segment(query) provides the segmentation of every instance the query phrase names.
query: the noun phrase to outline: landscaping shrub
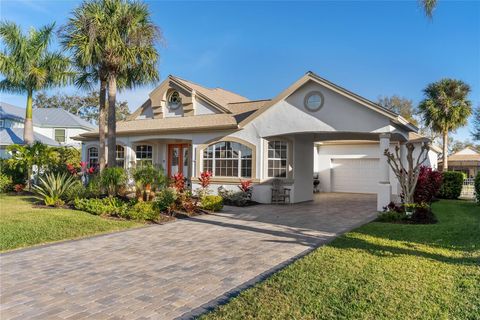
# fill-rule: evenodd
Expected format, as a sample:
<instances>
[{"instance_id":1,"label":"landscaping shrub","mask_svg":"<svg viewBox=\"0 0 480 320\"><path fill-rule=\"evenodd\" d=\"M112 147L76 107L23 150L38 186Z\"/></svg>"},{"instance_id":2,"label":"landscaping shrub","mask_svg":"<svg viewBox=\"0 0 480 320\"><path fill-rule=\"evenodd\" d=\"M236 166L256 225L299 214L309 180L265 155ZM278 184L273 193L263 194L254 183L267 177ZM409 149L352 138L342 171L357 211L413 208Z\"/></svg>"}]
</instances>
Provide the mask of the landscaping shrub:
<instances>
[{"instance_id":1,"label":"landscaping shrub","mask_svg":"<svg viewBox=\"0 0 480 320\"><path fill-rule=\"evenodd\" d=\"M442 185L439 192L439 197L446 199L456 199L460 196L463 182L464 178L464 174L462 172L448 171L442 173Z\"/></svg>"},{"instance_id":2,"label":"landscaping shrub","mask_svg":"<svg viewBox=\"0 0 480 320\"><path fill-rule=\"evenodd\" d=\"M201 204L204 209L212 211L220 211L223 207L223 199L221 196L215 195L208 195L201 200Z\"/></svg>"},{"instance_id":3,"label":"landscaping shrub","mask_svg":"<svg viewBox=\"0 0 480 320\"><path fill-rule=\"evenodd\" d=\"M173 188L166 188L161 190L161 191L157 193L154 202L154 208L157 210L161 212L165 212L170 214L175 208L175 203L178 198L178 196L177 191Z\"/></svg>"},{"instance_id":4,"label":"landscaping shrub","mask_svg":"<svg viewBox=\"0 0 480 320\"><path fill-rule=\"evenodd\" d=\"M442 183L442 173L438 171L433 170L429 167L423 166L420 169L420 171L418 179L413 198L414 198L415 203L431 203L440 190Z\"/></svg>"},{"instance_id":5,"label":"landscaping shrub","mask_svg":"<svg viewBox=\"0 0 480 320\"><path fill-rule=\"evenodd\" d=\"M5 193L11 191L13 187L13 182L11 177L6 175L2 173L0 173L0 192Z\"/></svg>"},{"instance_id":6,"label":"landscaping shrub","mask_svg":"<svg viewBox=\"0 0 480 320\"><path fill-rule=\"evenodd\" d=\"M399 212L394 210L390 211L387 211L379 213L379 215L377 219L377 221L384 222L399 222L407 220L407 217L404 211L403 212Z\"/></svg>"},{"instance_id":7,"label":"landscaping shrub","mask_svg":"<svg viewBox=\"0 0 480 320\"><path fill-rule=\"evenodd\" d=\"M145 200L149 200L150 189L154 191L161 188L165 186L167 182L163 169L160 167L155 167L151 165L147 165L133 170L133 177L135 181L137 186L138 196L143 198Z\"/></svg>"},{"instance_id":8,"label":"landscaping shrub","mask_svg":"<svg viewBox=\"0 0 480 320\"><path fill-rule=\"evenodd\" d=\"M478 173L477 174L474 182L474 186L476 195L476 199L479 204L480 204L480 172Z\"/></svg>"},{"instance_id":9,"label":"landscaping shrub","mask_svg":"<svg viewBox=\"0 0 480 320\"><path fill-rule=\"evenodd\" d=\"M104 193L101 181L101 177L97 174L93 174L89 176L87 184L85 188L85 193L86 197L90 198L94 198L99 197L104 194Z\"/></svg>"},{"instance_id":10,"label":"landscaping shrub","mask_svg":"<svg viewBox=\"0 0 480 320\"><path fill-rule=\"evenodd\" d=\"M102 172L100 178L102 184L106 189L109 196L116 196L120 188L125 185L127 178L126 172L123 168L117 167L113 167L109 168L105 168Z\"/></svg>"},{"instance_id":11,"label":"landscaping shrub","mask_svg":"<svg viewBox=\"0 0 480 320\"><path fill-rule=\"evenodd\" d=\"M227 190L224 188L220 187L218 190L218 195L222 197L223 199L223 203L227 205L230 205L242 207L247 205L248 201L248 196L246 192L241 191L237 191Z\"/></svg>"},{"instance_id":12,"label":"landscaping shrub","mask_svg":"<svg viewBox=\"0 0 480 320\"><path fill-rule=\"evenodd\" d=\"M77 198L86 198L88 195L87 191L85 187L80 180L76 179L75 178L75 182L67 189L62 198L66 203L73 203L73 201Z\"/></svg>"},{"instance_id":13,"label":"landscaping shrub","mask_svg":"<svg viewBox=\"0 0 480 320\"><path fill-rule=\"evenodd\" d=\"M47 206L60 206L64 204L63 198L65 195L67 190L72 187L75 182L75 178L67 173L60 174L60 173L55 174L51 173L39 178L40 184L33 186L33 191L37 194L38 198L42 199Z\"/></svg>"},{"instance_id":14,"label":"landscaping shrub","mask_svg":"<svg viewBox=\"0 0 480 320\"><path fill-rule=\"evenodd\" d=\"M172 176L172 186L180 193L184 191L185 189L185 179L183 174L179 172Z\"/></svg>"},{"instance_id":15,"label":"landscaping shrub","mask_svg":"<svg viewBox=\"0 0 480 320\"><path fill-rule=\"evenodd\" d=\"M201 188L197 189L197 194L198 198L202 199L210 193L209 187L211 182L212 174L210 171L205 171L201 173L199 178L198 179L200 183Z\"/></svg>"},{"instance_id":16,"label":"landscaping shrub","mask_svg":"<svg viewBox=\"0 0 480 320\"><path fill-rule=\"evenodd\" d=\"M122 212L121 216L128 219L145 221L148 220L157 220L157 219L159 215L158 211L155 210L152 202L139 202L129 208L123 212Z\"/></svg>"},{"instance_id":17,"label":"landscaping shrub","mask_svg":"<svg viewBox=\"0 0 480 320\"><path fill-rule=\"evenodd\" d=\"M190 191L186 191L178 194L178 197L176 203L177 207L179 207L189 215L193 214L193 213L197 212L198 208L198 199L194 199L191 192Z\"/></svg>"},{"instance_id":18,"label":"landscaping shrub","mask_svg":"<svg viewBox=\"0 0 480 320\"><path fill-rule=\"evenodd\" d=\"M410 219L413 223L418 224L430 224L435 223L438 221L437 220L431 209L431 208L427 203L423 203L423 204L416 205L416 206Z\"/></svg>"},{"instance_id":19,"label":"landscaping shrub","mask_svg":"<svg viewBox=\"0 0 480 320\"><path fill-rule=\"evenodd\" d=\"M19 184L25 184L26 178L26 171L23 170L25 170L19 163L15 162L9 161L9 159L0 159L0 173L5 175L11 178L12 180L12 185Z\"/></svg>"},{"instance_id":20,"label":"landscaping shrub","mask_svg":"<svg viewBox=\"0 0 480 320\"><path fill-rule=\"evenodd\" d=\"M117 198L111 197L100 199L96 198L86 199L80 199L78 198L74 200L74 207L79 210L85 211L95 215L124 216L126 210L128 210L128 205L122 201Z\"/></svg>"}]
</instances>

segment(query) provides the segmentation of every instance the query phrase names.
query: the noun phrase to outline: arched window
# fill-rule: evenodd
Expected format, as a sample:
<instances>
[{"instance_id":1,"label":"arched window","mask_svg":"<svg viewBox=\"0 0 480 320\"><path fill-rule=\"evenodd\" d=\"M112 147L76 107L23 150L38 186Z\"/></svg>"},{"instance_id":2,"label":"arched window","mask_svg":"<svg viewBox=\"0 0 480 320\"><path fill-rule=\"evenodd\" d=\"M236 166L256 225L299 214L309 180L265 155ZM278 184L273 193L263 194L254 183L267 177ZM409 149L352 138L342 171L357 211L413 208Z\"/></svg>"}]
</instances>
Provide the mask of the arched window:
<instances>
[{"instance_id":1,"label":"arched window","mask_svg":"<svg viewBox=\"0 0 480 320\"><path fill-rule=\"evenodd\" d=\"M97 166L99 161L98 156L99 156L98 149L97 147L90 147L87 152L87 158L88 166L91 167L95 167Z\"/></svg>"},{"instance_id":2,"label":"arched window","mask_svg":"<svg viewBox=\"0 0 480 320\"><path fill-rule=\"evenodd\" d=\"M117 166L123 168L125 163L125 156L124 147L120 145L116 145L116 162Z\"/></svg>"},{"instance_id":3,"label":"arched window","mask_svg":"<svg viewBox=\"0 0 480 320\"><path fill-rule=\"evenodd\" d=\"M136 163L137 167L141 167L147 165L153 165L153 150L152 146L148 145L140 145L136 146Z\"/></svg>"},{"instance_id":4,"label":"arched window","mask_svg":"<svg viewBox=\"0 0 480 320\"><path fill-rule=\"evenodd\" d=\"M252 149L240 143L228 141L222 141L207 147L203 152L203 170L212 172L213 176L222 177L237 177L252 178Z\"/></svg>"}]
</instances>

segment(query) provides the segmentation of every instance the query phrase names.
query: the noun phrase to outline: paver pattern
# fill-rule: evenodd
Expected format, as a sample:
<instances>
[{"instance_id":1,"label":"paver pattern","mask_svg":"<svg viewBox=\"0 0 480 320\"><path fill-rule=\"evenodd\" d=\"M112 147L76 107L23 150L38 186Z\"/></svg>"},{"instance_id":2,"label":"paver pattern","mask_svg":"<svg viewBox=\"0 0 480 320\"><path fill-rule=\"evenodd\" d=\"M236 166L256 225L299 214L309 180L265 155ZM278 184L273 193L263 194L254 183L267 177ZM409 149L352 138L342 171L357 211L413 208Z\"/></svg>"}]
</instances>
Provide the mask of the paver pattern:
<instances>
[{"instance_id":1,"label":"paver pattern","mask_svg":"<svg viewBox=\"0 0 480 320\"><path fill-rule=\"evenodd\" d=\"M282 206L261 205L243 208L228 207L220 214L206 215L159 226L154 226L80 240L67 242L0 255L1 279L1 304L0 319L160 319L191 318L226 300L230 294L254 282L291 259L330 240L334 237L374 218L376 204L374 195L346 194L329 193L317 195L314 202Z\"/></svg>"}]
</instances>

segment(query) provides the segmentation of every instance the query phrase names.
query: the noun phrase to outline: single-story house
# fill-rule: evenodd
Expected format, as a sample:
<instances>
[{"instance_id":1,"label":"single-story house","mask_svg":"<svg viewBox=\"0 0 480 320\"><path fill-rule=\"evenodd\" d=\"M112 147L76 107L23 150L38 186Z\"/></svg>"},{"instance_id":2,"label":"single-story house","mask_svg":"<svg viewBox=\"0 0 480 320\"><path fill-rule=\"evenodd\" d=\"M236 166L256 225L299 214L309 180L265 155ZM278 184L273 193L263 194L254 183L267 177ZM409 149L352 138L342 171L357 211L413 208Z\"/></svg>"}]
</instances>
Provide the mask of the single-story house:
<instances>
[{"instance_id":1,"label":"single-story house","mask_svg":"<svg viewBox=\"0 0 480 320\"><path fill-rule=\"evenodd\" d=\"M278 178L291 189L291 201L295 203L312 200L314 175L320 182L320 190L326 192L377 193L379 210L401 191L387 163L383 150L400 145L404 157L406 152L404 145L409 139L418 145L417 152L425 139L417 134L418 128L400 116L311 72L307 73L272 99L252 101L240 95L221 88L208 88L175 76L170 76L151 92L144 103L126 120L117 123L117 141L116 152L118 164L127 168L138 166L147 163L161 165L169 176L181 172L191 180L193 190L199 187L198 178L201 172L207 170L213 173L212 190L222 187L237 190L240 179L251 179L254 183L252 199L262 203L271 202L271 181ZM83 160L94 166L98 161L98 132L86 132L77 137L82 143ZM432 149L429 153L427 165L437 168L437 151Z\"/></svg>"},{"instance_id":2,"label":"single-story house","mask_svg":"<svg viewBox=\"0 0 480 320\"><path fill-rule=\"evenodd\" d=\"M80 143L72 138L78 135L95 129L94 125L71 113L61 108L35 108L33 111L33 127L35 140L51 146L70 146L80 148ZM23 144L23 131L24 125L25 109L4 102L0 102L0 158L9 157L5 150L8 145L15 144Z\"/></svg>"},{"instance_id":3,"label":"single-story house","mask_svg":"<svg viewBox=\"0 0 480 320\"><path fill-rule=\"evenodd\" d=\"M449 156L448 157L448 170L453 171L457 171L464 172L468 178L475 178L480 170L480 153L469 147L467 147ZM443 165L443 162L444 161L440 160L439 165L440 169Z\"/></svg>"}]
</instances>

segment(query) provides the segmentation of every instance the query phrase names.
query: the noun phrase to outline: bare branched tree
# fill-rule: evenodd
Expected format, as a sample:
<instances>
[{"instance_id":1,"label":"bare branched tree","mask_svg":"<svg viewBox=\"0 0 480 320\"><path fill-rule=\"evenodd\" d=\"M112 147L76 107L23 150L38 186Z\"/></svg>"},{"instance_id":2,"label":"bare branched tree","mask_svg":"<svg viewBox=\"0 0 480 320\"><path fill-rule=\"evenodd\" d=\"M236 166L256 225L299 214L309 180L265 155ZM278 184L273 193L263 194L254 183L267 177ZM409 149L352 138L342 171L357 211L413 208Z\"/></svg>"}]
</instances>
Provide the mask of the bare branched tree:
<instances>
[{"instance_id":1,"label":"bare branched tree","mask_svg":"<svg viewBox=\"0 0 480 320\"><path fill-rule=\"evenodd\" d=\"M387 162L392 169L398 180L401 186L404 199L404 203L413 203L413 194L414 194L422 164L427 160L430 147L428 142L423 143L418 157L415 160L414 153L415 147L413 143L409 142L405 144L407 151L406 160L407 158L407 169L401 160L400 150L400 146L396 146L394 154L388 150L390 149L385 149L384 154L387 158Z\"/></svg>"}]
</instances>

